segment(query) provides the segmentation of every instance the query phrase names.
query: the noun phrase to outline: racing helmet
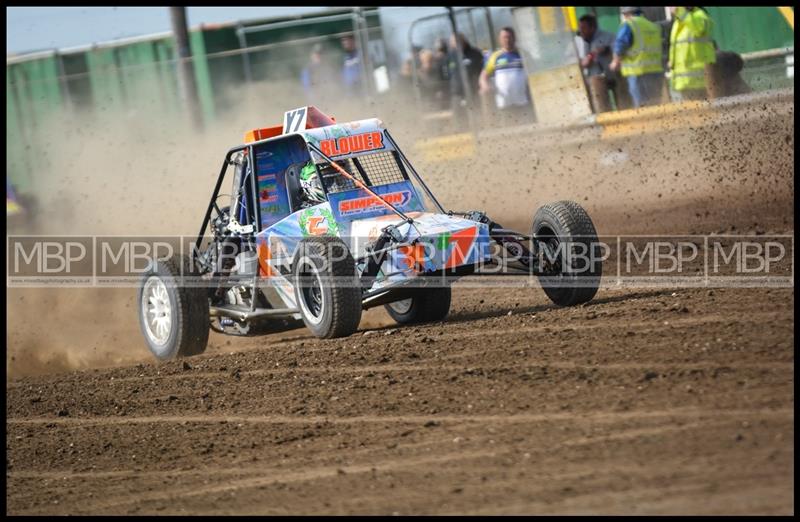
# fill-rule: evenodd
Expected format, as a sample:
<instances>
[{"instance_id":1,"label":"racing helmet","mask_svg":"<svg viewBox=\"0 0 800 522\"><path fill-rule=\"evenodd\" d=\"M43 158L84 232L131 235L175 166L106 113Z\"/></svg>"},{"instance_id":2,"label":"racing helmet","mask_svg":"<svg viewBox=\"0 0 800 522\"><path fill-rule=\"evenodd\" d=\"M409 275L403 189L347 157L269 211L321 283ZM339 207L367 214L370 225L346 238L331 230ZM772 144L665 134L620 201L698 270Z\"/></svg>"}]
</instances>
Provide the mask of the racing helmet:
<instances>
[{"instance_id":1,"label":"racing helmet","mask_svg":"<svg viewBox=\"0 0 800 522\"><path fill-rule=\"evenodd\" d=\"M322 187L316 167L313 161L309 161L302 169L299 176L300 180L302 195L306 200L311 202L320 203L325 201L325 193Z\"/></svg>"}]
</instances>

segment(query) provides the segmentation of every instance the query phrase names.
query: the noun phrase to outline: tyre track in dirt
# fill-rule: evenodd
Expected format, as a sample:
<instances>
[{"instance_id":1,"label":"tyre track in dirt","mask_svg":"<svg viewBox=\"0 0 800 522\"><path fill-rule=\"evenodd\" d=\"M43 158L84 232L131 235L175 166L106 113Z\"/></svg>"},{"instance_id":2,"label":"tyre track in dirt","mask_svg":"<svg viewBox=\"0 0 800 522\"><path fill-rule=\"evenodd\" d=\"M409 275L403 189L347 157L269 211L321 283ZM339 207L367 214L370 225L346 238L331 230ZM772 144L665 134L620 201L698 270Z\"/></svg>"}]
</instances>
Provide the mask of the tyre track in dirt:
<instances>
[{"instance_id":1,"label":"tyre track in dirt","mask_svg":"<svg viewBox=\"0 0 800 522\"><path fill-rule=\"evenodd\" d=\"M112 473L9 473L11 479L52 479L61 483L79 481L72 486L108 478L125 479L126 492L97 502L92 508L112 512L132 512L125 509L135 505L172 505L165 512L181 512L173 506L192 504L198 496L233 494L231 498L249 495L273 486L284 488L292 484L302 483L304 488L325 488L325 484L343 479L358 480L359 475L375 476L396 473L420 473L429 474L447 464L477 460L483 470L490 473L497 462L515 458L518 448L510 449L500 429L487 441L492 450L486 450L487 440L462 443L466 447L455 452L451 450L458 438L469 441L482 438L473 431L460 432L463 436L434 443L435 455L409 456L386 458L381 448L361 455L355 459L369 464L350 463L322 466L313 455L310 461L288 463L282 468L245 466L236 469L204 466L199 470L171 470L163 471L129 470ZM662 417L643 412L625 416L628 421L637 418L660 421L658 425L651 427L623 427L616 429L614 420L620 420L619 414L601 415L611 432L568 438L547 444L536 444L521 456L522 461L543 462L554 449L565 447L577 452L583 447L590 453L613 444L648 441L663 443L663 437L700 430L717 432L718 428L735 424L735 416L763 414L759 412L732 411L730 419L720 420L716 412L693 412L697 421L673 426L674 416ZM545 472L547 479L538 483L537 488L545 492L552 488L554 481L572 485L579 484L582 490L593 490L593 482L602 481L597 487L608 495L608 479L617 480L617 473L624 472L628 478L641 479L646 483L656 480L668 481L675 478L670 472L653 473L644 466L620 465L611 470L594 468L592 463L578 471L574 470L575 460L566 463L567 472ZM129 480L152 480L171 482L176 479L194 479L190 486L182 488L168 488L169 492L128 491ZM703 481L707 474L706 466L693 462L681 470L682 479L691 478L693 482ZM579 424L597 426L595 420L563 415L556 423ZM533 507L542 508L536 494L524 507L508 512L523 512ZM642 495L642 486L636 480L626 495ZM505 480L497 478L492 485L513 485L517 479ZM207 477L218 475L225 480L209 485ZM770 478L766 473L756 474L750 471L751 478ZM703 415L712 415L717 420L703 421ZM773 412L776 418L788 412ZM723 481L730 488L730 477ZM301 466L304 471L298 472L294 466ZM684 450L691 453L691 443ZM409 450L408 445L395 450ZM569 492L570 486L559 486ZM529 420L535 425L539 419ZM525 439L516 437L517 443ZM312 446L309 453L314 454Z\"/></svg>"},{"instance_id":2,"label":"tyre track in dirt","mask_svg":"<svg viewBox=\"0 0 800 522\"><path fill-rule=\"evenodd\" d=\"M469 370L473 372L482 372L518 369L540 369L549 368L575 370L660 370L666 372L688 371L775 370L786 370L793 371L793 361L769 363L738 364L704 363L588 363L543 361L526 363L503 366L480 366L421 364L394 364L355 366L356 367L299 366L288 369L247 370L239 372L240 376L252 377L259 376L282 376L287 379L303 373L312 373L330 375L388 372L429 372L444 371L448 372ZM220 372L196 372L180 374L162 375L151 378L163 381L189 379L193 380L204 379L216 379L220 377ZM474 351L455 355L442 357L441 360L472 357L485 352ZM116 382L140 382L141 378L132 377L115 379ZM276 398L284 396L272 396Z\"/></svg>"},{"instance_id":3,"label":"tyre track in dirt","mask_svg":"<svg viewBox=\"0 0 800 522\"><path fill-rule=\"evenodd\" d=\"M594 308L548 309L541 291L511 295L499 289L465 289L455 293L453 324L419 326L386 335L387 328L341 340L288 339L266 343L244 338L235 352L210 354L188 360L189 370L180 361L21 379L7 385L8 513L342 513L583 512L712 512L708 505L741 513L764 510L784 513L792 509L793 401L793 290L686 290L679 293L608 291ZM669 310L678 301L691 308L689 315ZM535 318L509 310L534 310ZM653 492L675 495L671 503Z\"/></svg>"},{"instance_id":4,"label":"tyre track in dirt","mask_svg":"<svg viewBox=\"0 0 800 522\"><path fill-rule=\"evenodd\" d=\"M10 420L6 423L10 426L38 424L59 425L104 425L164 423L246 423L269 424L297 424L302 425L323 423L328 424L377 424L388 423L421 424L433 421L437 423L522 423L571 419L575 414L564 414L552 413L546 414L477 415L388 415L345 417L317 416L188 416L118 417L101 417L68 419L58 418L37 418ZM597 422L614 422L620 420L658 417L731 416L749 415L776 416L781 418L792 417L793 410L786 409L768 410L704 410L685 408L672 410L639 412L597 412L582 414L583 418Z\"/></svg>"},{"instance_id":5,"label":"tyre track in dirt","mask_svg":"<svg viewBox=\"0 0 800 522\"><path fill-rule=\"evenodd\" d=\"M67 479L96 479L116 477L164 477L194 475L209 473L234 475L263 474L267 471L262 467L225 467L221 468L207 468L203 471L193 470L133 470L88 472L54 471L37 472L33 471L11 472L7 475L16 478ZM562 440L561 444L568 446L580 446L601 443L605 441L633 439L644 436L655 436L670 432L720 426L730 423L730 418L720 421L687 423L674 426L670 425L661 425L654 427L624 429L608 435L585 436ZM481 418L470 419L465 422L484 422L500 420L504 422L533 422L541 420L554 421L557 417L535 418L526 415L525 418L496 417L491 419ZM620 418L615 415L602 417L602 420L612 422ZM649 415L625 416L626 419L653 418ZM732 412L727 412L722 416L731 415L752 414L753 412ZM685 416L687 412L672 412L671 419L677 416ZM767 413L777 416L785 415L786 412L776 411ZM403 444L406 449L415 446L412 444ZM694 411L697 417L701 417L703 413ZM253 422L255 419L245 419L244 422ZM369 455L361 454L362 458ZM229 422L237 420L227 419ZM414 422L409 418L407 422ZM721 416L715 413L715 417Z\"/></svg>"}]
</instances>

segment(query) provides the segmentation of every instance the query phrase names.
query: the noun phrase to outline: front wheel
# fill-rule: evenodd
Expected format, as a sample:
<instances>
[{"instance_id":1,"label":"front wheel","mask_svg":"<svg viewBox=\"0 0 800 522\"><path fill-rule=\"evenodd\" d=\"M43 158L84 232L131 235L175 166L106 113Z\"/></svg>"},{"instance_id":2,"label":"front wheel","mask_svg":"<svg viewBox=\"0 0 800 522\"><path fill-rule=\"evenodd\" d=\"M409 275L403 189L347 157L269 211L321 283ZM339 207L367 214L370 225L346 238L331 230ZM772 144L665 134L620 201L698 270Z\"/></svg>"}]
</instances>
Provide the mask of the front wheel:
<instances>
[{"instance_id":1,"label":"front wheel","mask_svg":"<svg viewBox=\"0 0 800 522\"><path fill-rule=\"evenodd\" d=\"M206 350L209 333L210 320L208 299L204 288L187 284L187 279L198 274L193 270L188 255L163 261L159 259L144 275L139 288L137 299L140 326L149 349L157 359L164 360L201 354Z\"/></svg>"},{"instance_id":2,"label":"front wheel","mask_svg":"<svg viewBox=\"0 0 800 522\"><path fill-rule=\"evenodd\" d=\"M419 323L441 321L448 315L451 303L451 287L442 287L422 288L417 290L412 297L384 305L388 313L398 324L415 324Z\"/></svg>"},{"instance_id":3,"label":"front wheel","mask_svg":"<svg viewBox=\"0 0 800 522\"><path fill-rule=\"evenodd\" d=\"M539 278L544 291L554 304L561 306L571 306L590 301L598 290L602 273L602 263L596 230L586 211L577 203L570 201L560 201L545 205L538 210L534 218L532 234L537 244L541 270Z\"/></svg>"},{"instance_id":4,"label":"front wheel","mask_svg":"<svg viewBox=\"0 0 800 522\"><path fill-rule=\"evenodd\" d=\"M317 338L333 338L349 336L356 331L360 322L362 310L361 289L356 273L354 261L346 245L337 237L320 236L305 239L299 244L293 267L293 281L295 289L295 297L303 322Z\"/></svg>"}]
</instances>

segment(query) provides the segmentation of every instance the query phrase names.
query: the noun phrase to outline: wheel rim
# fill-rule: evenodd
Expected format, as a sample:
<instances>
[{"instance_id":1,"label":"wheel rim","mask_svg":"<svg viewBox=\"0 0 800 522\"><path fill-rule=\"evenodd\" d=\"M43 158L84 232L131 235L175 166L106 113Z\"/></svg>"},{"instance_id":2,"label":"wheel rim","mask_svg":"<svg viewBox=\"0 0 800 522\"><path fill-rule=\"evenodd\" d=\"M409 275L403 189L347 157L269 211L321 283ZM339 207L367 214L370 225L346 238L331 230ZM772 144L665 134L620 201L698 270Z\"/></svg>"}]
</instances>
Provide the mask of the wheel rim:
<instances>
[{"instance_id":1,"label":"wheel rim","mask_svg":"<svg viewBox=\"0 0 800 522\"><path fill-rule=\"evenodd\" d=\"M403 300L393 302L389 304L393 311L399 314L407 314L410 310L413 303L413 298L408 298Z\"/></svg>"},{"instance_id":2,"label":"wheel rim","mask_svg":"<svg viewBox=\"0 0 800 522\"><path fill-rule=\"evenodd\" d=\"M318 324L322 321L326 299L325 294L322 289L322 283L318 272L306 257L300 261L301 270L298 272L299 278L298 285L299 303L304 315L308 321L314 324Z\"/></svg>"},{"instance_id":3,"label":"wheel rim","mask_svg":"<svg viewBox=\"0 0 800 522\"><path fill-rule=\"evenodd\" d=\"M553 273L558 279L562 279L564 277L563 270L563 262L562 253L558 250L560 246L560 240L556 237L549 237L547 243L548 245L553 252L558 252L556 258L553 262Z\"/></svg>"},{"instance_id":4,"label":"wheel rim","mask_svg":"<svg viewBox=\"0 0 800 522\"><path fill-rule=\"evenodd\" d=\"M543 227L535 234L552 252L557 253L556 257L552 262L547 257L547 261L551 263L550 268L547 272L541 275L558 280L564 279L562 253L558 251L560 244L560 238L548 227Z\"/></svg>"},{"instance_id":5,"label":"wheel rim","mask_svg":"<svg viewBox=\"0 0 800 522\"><path fill-rule=\"evenodd\" d=\"M172 324L171 315L171 306L167 288L163 281L157 276L151 276L145 283L142 296L142 309L141 311L147 336L152 343L158 346L162 346L166 345L170 336Z\"/></svg>"}]
</instances>

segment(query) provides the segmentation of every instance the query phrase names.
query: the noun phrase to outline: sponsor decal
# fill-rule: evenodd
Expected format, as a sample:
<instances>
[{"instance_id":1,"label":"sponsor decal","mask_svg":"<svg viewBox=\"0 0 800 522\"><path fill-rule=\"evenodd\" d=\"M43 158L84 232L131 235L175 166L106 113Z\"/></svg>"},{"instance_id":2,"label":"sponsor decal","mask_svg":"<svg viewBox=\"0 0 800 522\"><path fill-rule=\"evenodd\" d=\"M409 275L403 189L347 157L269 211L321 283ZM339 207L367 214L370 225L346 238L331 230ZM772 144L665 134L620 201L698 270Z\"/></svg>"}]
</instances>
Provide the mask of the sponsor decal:
<instances>
[{"instance_id":1,"label":"sponsor decal","mask_svg":"<svg viewBox=\"0 0 800 522\"><path fill-rule=\"evenodd\" d=\"M384 148L382 137L382 133L377 131L330 139L320 140L320 150L327 156L332 157Z\"/></svg>"},{"instance_id":2,"label":"sponsor decal","mask_svg":"<svg viewBox=\"0 0 800 522\"><path fill-rule=\"evenodd\" d=\"M436 243L437 249L442 251L447 250L450 243L451 237L451 232L445 232L438 237Z\"/></svg>"},{"instance_id":3,"label":"sponsor decal","mask_svg":"<svg viewBox=\"0 0 800 522\"><path fill-rule=\"evenodd\" d=\"M261 204L268 203L274 203L278 202L279 196L277 185L274 183L261 184L261 190L259 194Z\"/></svg>"},{"instance_id":4,"label":"sponsor decal","mask_svg":"<svg viewBox=\"0 0 800 522\"><path fill-rule=\"evenodd\" d=\"M338 226L330 210L326 208L308 208L299 215L298 220L303 236L318 236L323 235L336 236L338 233Z\"/></svg>"},{"instance_id":5,"label":"sponsor decal","mask_svg":"<svg viewBox=\"0 0 800 522\"><path fill-rule=\"evenodd\" d=\"M266 204L268 205L261 205L261 210L262 214L274 214L285 213L281 205L272 205Z\"/></svg>"},{"instance_id":6,"label":"sponsor decal","mask_svg":"<svg viewBox=\"0 0 800 522\"><path fill-rule=\"evenodd\" d=\"M338 211L343 216L363 213L371 211L376 208L384 208L383 204L377 197L369 196L340 201L338 204ZM382 195L383 199L396 207L400 207L408 203L411 197L411 192L407 190L403 190Z\"/></svg>"},{"instance_id":7,"label":"sponsor decal","mask_svg":"<svg viewBox=\"0 0 800 522\"><path fill-rule=\"evenodd\" d=\"M271 256L270 250L268 246L265 241L263 242L259 242L257 248L259 268L260 268L260 274L264 277L272 277L272 269L269 263Z\"/></svg>"},{"instance_id":8,"label":"sponsor decal","mask_svg":"<svg viewBox=\"0 0 800 522\"><path fill-rule=\"evenodd\" d=\"M271 193L264 189L261 193L261 203L274 203L278 201L278 195L276 191Z\"/></svg>"}]
</instances>

